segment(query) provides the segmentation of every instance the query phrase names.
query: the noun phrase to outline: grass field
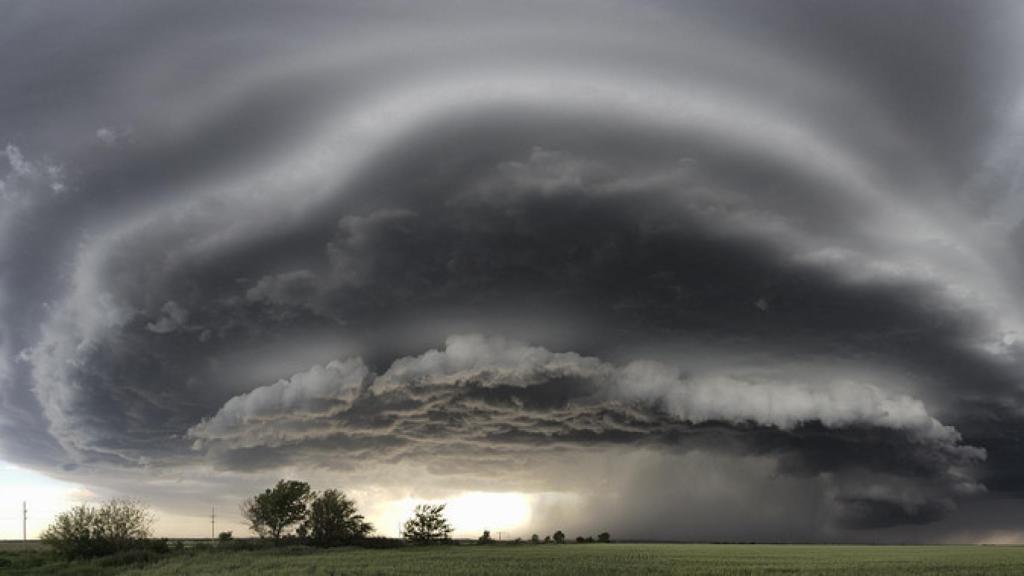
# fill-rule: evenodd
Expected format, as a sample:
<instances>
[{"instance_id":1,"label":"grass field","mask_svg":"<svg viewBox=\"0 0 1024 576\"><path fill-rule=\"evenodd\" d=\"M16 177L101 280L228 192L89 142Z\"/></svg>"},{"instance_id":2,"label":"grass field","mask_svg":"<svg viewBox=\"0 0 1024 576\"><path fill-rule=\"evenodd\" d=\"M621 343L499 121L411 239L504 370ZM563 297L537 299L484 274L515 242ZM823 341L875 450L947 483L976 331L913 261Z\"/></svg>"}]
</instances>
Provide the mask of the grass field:
<instances>
[{"instance_id":1,"label":"grass field","mask_svg":"<svg viewBox=\"0 0 1024 576\"><path fill-rule=\"evenodd\" d=\"M684 575L844 575L883 574L906 575L966 575L991 576L1024 574L1024 547L908 546L739 545L672 544L569 544L565 545L459 546L373 550L348 548L324 551L305 548L247 551L199 550L174 553L143 566L107 565L101 560L73 563L45 562L32 567L10 564L0 572L14 576L99 575L152 576L241 574L252 575L473 575L484 574L511 575L563 575L661 574ZM6 552L0 555L37 554L41 552Z\"/></svg>"}]
</instances>

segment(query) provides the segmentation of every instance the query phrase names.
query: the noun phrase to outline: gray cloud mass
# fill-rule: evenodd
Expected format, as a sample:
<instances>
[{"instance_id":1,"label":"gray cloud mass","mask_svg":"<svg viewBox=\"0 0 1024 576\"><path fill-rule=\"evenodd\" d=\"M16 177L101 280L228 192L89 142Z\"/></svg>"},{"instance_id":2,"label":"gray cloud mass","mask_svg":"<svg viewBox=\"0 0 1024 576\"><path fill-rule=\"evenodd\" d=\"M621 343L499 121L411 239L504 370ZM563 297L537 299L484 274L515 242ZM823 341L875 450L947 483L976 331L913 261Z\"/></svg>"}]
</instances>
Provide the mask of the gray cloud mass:
<instances>
[{"instance_id":1,"label":"gray cloud mass","mask_svg":"<svg viewBox=\"0 0 1024 576\"><path fill-rule=\"evenodd\" d=\"M305 475L355 489L396 489L443 497L459 489L573 494L573 499L535 502L536 530L612 528L621 537L727 540L974 541L1006 526L1000 514L1019 509L1024 486L1024 300L1024 69L1019 58L1024 9L1012 2L782 2L328 3L142 3L6 4L0 57L0 458L55 476L150 498L171 509L174 495L219 490L227 497L276 475Z\"/></svg>"}]
</instances>

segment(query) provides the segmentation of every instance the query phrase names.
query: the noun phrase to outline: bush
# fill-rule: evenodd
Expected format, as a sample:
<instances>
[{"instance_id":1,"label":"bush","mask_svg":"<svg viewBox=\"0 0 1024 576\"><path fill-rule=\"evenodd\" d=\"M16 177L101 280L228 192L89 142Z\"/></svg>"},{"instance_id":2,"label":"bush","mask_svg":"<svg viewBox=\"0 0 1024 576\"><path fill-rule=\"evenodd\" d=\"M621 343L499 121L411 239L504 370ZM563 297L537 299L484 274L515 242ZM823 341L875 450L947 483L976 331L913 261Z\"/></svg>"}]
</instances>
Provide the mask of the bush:
<instances>
[{"instance_id":1,"label":"bush","mask_svg":"<svg viewBox=\"0 0 1024 576\"><path fill-rule=\"evenodd\" d=\"M263 540L241 539L232 539L222 541L218 541L217 547L220 549L235 551L250 551L264 549L275 544L272 542Z\"/></svg>"},{"instance_id":2,"label":"bush","mask_svg":"<svg viewBox=\"0 0 1024 576\"><path fill-rule=\"evenodd\" d=\"M585 538L581 536L577 536L576 539L576 543L585 543L586 541L586 539Z\"/></svg>"},{"instance_id":3,"label":"bush","mask_svg":"<svg viewBox=\"0 0 1024 576\"><path fill-rule=\"evenodd\" d=\"M598 535L598 542L603 543L609 543L610 541L610 534L607 532L603 532Z\"/></svg>"},{"instance_id":4,"label":"bush","mask_svg":"<svg viewBox=\"0 0 1024 576\"><path fill-rule=\"evenodd\" d=\"M96 557L114 554L139 546L149 537L152 518L145 506L137 502L126 500L111 500L98 507L87 505L80 505L58 515L42 534L41 539L53 548L58 555L67 559Z\"/></svg>"},{"instance_id":5,"label":"bush","mask_svg":"<svg viewBox=\"0 0 1024 576\"><path fill-rule=\"evenodd\" d=\"M162 552L157 545L156 549L149 546L140 546L123 550L111 555L105 556L94 561L99 565L106 567L117 567L140 566L156 562L161 559L169 552L169 548L165 548Z\"/></svg>"},{"instance_id":6,"label":"bush","mask_svg":"<svg viewBox=\"0 0 1024 576\"><path fill-rule=\"evenodd\" d=\"M352 544L363 548L374 549L390 549L403 547L407 544L404 540L379 536L377 537L367 537L354 540Z\"/></svg>"},{"instance_id":7,"label":"bush","mask_svg":"<svg viewBox=\"0 0 1024 576\"><path fill-rule=\"evenodd\" d=\"M490 534L489 530L484 530L482 535L477 539L477 544L488 544L493 543L493 539Z\"/></svg>"},{"instance_id":8,"label":"bush","mask_svg":"<svg viewBox=\"0 0 1024 576\"><path fill-rule=\"evenodd\" d=\"M170 552L171 548L167 539L165 538L161 538L159 539L154 539L141 541L138 545L138 548L158 554L166 554Z\"/></svg>"},{"instance_id":9,"label":"bush","mask_svg":"<svg viewBox=\"0 0 1024 576\"><path fill-rule=\"evenodd\" d=\"M217 538L220 543L231 541L233 538L233 533L230 531L224 531L219 533Z\"/></svg>"},{"instance_id":10,"label":"bush","mask_svg":"<svg viewBox=\"0 0 1024 576\"><path fill-rule=\"evenodd\" d=\"M565 536L563 532L559 530L560 531L556 531L553 535L553 539L556 544L560 544L564 543L565 539Z\"/></svg>"}]
</instances>

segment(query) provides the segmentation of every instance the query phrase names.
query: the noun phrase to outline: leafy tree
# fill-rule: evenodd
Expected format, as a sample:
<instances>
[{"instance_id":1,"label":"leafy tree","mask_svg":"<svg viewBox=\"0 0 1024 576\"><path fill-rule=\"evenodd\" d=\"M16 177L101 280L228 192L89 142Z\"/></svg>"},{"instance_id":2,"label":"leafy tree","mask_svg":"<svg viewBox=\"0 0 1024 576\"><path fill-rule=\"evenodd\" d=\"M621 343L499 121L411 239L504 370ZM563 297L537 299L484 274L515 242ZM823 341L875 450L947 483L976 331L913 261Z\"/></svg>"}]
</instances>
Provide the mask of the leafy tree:
<instances>
[{"instance_id":1,"label":"leafy tree","mask_svg":"<svg viewBox=\"0 0 1024 576\"><path fill-rule=\"evenodd\" d=\"M563 532L559 530L560 531L556 531L553 535L553 539L556 544L560 544L564 543L565 539L565 536Z\"/></svg>"},{"instance_id":2,"label":"leafy tree","mask_svg":"<svg viewBox=\"0 0 1024 576\"><path fill-rule=\"evenodd\" d=\"M489 530L484 530L482 535L478 538L477 543L480 544L489 544L493 542L493 538L492 538Z\"/></svg>"},{"instance_id":3,"label":"leafy tree","mask_svg":"<svg viewBox=\"0 0 1024 576\"><path fill-rule=\"evenodd\" d=\"M241 514L249 523L250 529L262 538L269 537L278 542L289 528L304 521L307 516L307 505L313 496L309 485L304 482L288 480L280 480L275 486L254 497L245 500L240 507Z\"/></svg>"},{"instance_id":4,"label":"leafy tree","mask_svg":"<svg viewBox=\"0 0 1024 576\"><path fill-rule=\"evenodd\" d=\"M66 558L90 557L102 554L98 543L95 539L94 523L95 519L95 511L87 505L79 505L59 514L41 535L41 540L46 543L59 555Z\"/></svg>"},{"instance_id":5,"label":"leafy tree","mask_svg":"<svg viewBox=\"0 0 1024 576\"><path fill-rule=\"evenodd\" d=\"M309 507L308 517L299 528L299 535L308 538L313 545L328 547L348 544L355 540L364 538L372 532L373 526L364 520L364 516L358 514L354 501L350 499L341 491L330 489L315 496Z\"/></svg>"},{"instance_id":6,"label":"leafy tree","mask_svg":"<svg viewBox=\"0 0 1024 576\"><path fill-rule=\"evenodd\" d=\"M223 531L218 534L218 540L221 542L225 542L229 541L233 539L233 535L231 531Z\"/></svg>"},{"instance_id":7,"label":"leafy tree","mask_svg":"<svg viewBox=\"0 0 1024 576\"><path fill-rule=\"evenodd\" d=\"M538 535L537 534L533 534L530 539L531 544L538 544L540 543L540 539Z\"/></svg>"},{"instance_id":8,"label":"leafy tree","mask_svg":"<svg viewBox=\"0 0 1024 576\"><path fill-rule=\"evenodd\" d=\"M577 536L576 538L576 542L579 543L585 543L586 541L586 539L582 536Z\"/></svg>"},{"instance_id":9,"label":"leafy tree","mask_svg":"<svg viewBox=\"0 0 1024 576\"><path fill-rule=\"evenodd\" d=\"M451 534L454 530L443 514L446 504L432 505L422 504L415 507L413 517L405 522L402 534L405 539L411 543L418 544L426 544L449 541Z\"/></svg>"},{"instance_id":10,"label":"leafy tree","mask_svg":"<svg viewBox=\"0 0 1024 576\"><path fill-rule=\"evenodd\" d=\"M41 536L42 540L48 544L61 556L67 558L85 558L111 554L125 550L141 543L150 536L150 529L153 519L145 506L135 501L114 499L96 507L85 505L80 505L58 515Z\"/></svg>"},{"instance_id":11,"label":"leafy tree","mask_svg":"<svg viewBox=\"0 0 1024 576\"><path fill-rule=\"evenodd\" d=\"M153 519L146 506L136 501L129 500L113 499L96 508L95 528L97 537L102 541L109 542L114 548L119 550L127 548L136 543L146 539L150 536Z\"/></svg>"},{"instance_id":12,"label":"leafy tree","mask_svg":"<svg viewBox=\"0 0 1024 576\"><path fill-rule=\"evenodd\" d=\"M543 541L545 544L553 542L552 541L552 539L550 535L546 535Z\"/></svg>"},{"instance_id":13,"label":"leafy tree","mask_svg":"<svg viewBox=\"0 0 1024 576\"><path fill-rule=\"evenodd\" d=\"M610 541L610 534L607 532L603 532L598 535L598 542L603 543L609 543Z\"/></svg>"}]
</instances>

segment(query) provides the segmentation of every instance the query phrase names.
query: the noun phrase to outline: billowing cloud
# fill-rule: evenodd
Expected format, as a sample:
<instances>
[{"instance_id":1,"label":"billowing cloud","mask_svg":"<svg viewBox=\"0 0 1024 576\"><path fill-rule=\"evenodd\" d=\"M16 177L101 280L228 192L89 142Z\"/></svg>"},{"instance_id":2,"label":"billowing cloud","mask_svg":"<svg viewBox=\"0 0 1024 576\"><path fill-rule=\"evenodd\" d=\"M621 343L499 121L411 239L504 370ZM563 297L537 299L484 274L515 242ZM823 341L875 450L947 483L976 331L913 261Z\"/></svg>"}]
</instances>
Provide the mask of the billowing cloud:
<instances>
[{"instance_id":1,"label":"billowing cloud","mask_svg":"<svg viewBox=\"0 0 1024 576\"><path fill-rule=\"evenodd\" d=\"M500 338L466 335L449 337L444 348L397 359L381 374L370 377L360 359L333 362L230 399L214 416L188 430L196 448L224 463L256 447L271 447L262 466L320 460L326 451L334 452L334 465L346 467L397 460L419 461L450 476L502 473L511 484L525 472L495 457L549 459L566 450L594 451L597 447L654 446L675 454L710 448L741 455L781 454L796 476L827 474L830 492L820 498L835 509L834 521L881 526L907 521L928 521L952 508L952 498L982 491L973 470L985 457L983 449L961 445L959 432L930 416L918 399L888 394L874 386L847 382L790 383L748 382L718 378L689 381L677 368L650 361L633 361L624 368L574 353L561 353ZM891 452L889 457L858 453L843 436L856 434L877 437L857 442L866 449ZM819 460L814 448L802 446L824 441L833 454ZM558 487L553 477L540 485L550 491ZM816 428L820 437L812 442L803 436ZM930 489L921 489L920 477L927 476ZM467 469L465 461L481 460Z\"/></svg>"},{"instance_id":2,"label":"billowing cloud","mask_svg":"<svg viewBox=\"0 0 1024 576\"><path fill-rule=\"evenodd\" d=\"M222 440L226 434L246 432L245 439L250 442L253 434L259 435L260 428L274 423L280 417L304 420L329 417L335 413L346 409L360 392L367 375L366 367L358 359L344 362L334 361L324 366L317 366L269 386L259 388L231 399L211 418L189 430L189 435L201 439L217 438Z\"/></svg>"},{"instance_id":3,"label":"billowing cloud","mask_svg":"<svg viewBox=\"0 0 1024 576\"><path fill-rule=\"evenodd\" d=\"M25 49L1 54L0 147L0 457L108 493L135 489L174 508L168 478L186 492L231 494L287 472L374 493L438 498L466 489L533 493L537 522L583 530L607 517L631 537L859 540L970 539L1003 527L991 512L993 500L1015 505L1024 485L1019 436L1024 427L1022 127L1021 9L1013 3L891 3L881 16L877 7L785 1L768 5L735 2L578 6L575 2L412 6L307 4L283 14L273 2L234 9L159 1L115 11L96 2L66 6L16 5L0 27L0 38Z\"/></svg>"}]
</instances>

